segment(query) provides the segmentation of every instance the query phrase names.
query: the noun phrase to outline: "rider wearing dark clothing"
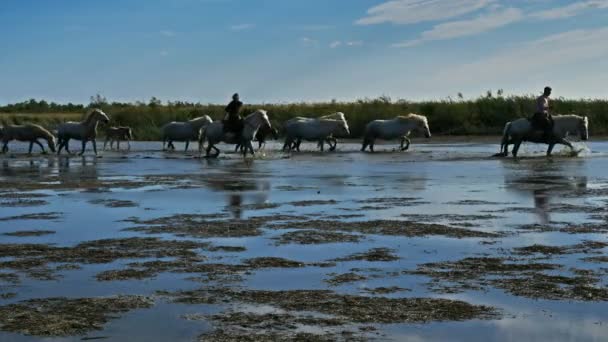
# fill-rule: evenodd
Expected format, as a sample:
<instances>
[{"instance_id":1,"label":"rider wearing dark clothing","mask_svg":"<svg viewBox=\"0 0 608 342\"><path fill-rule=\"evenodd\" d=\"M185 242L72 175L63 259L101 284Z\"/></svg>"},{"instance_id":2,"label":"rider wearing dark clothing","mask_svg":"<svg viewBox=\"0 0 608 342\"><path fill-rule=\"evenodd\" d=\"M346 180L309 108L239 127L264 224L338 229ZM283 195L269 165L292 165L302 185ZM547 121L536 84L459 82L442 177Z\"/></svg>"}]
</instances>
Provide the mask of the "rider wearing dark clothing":
<instances>
[{"instance_id":1,"label":"rider wearing dark clothing","mask_svg":"<svg viewBox=\"0 0 608 342\"><path fill-rule=\"evenodd\" d=\"M551 94L552 89L549 87L545 87L543 94L537 98L536 103L536 111L531 120L532 127L535 130L543 131L543 139L548 140L552 138L553 132L553 119L549 111L549 98Z\"/></svg>"},{"instance_id":2,"label":"rider wearing dark clothing","mask_svg":"<svg viewBox=\"0 0 608 342\"><path fill-rule=\"evenodd\" d=\"M234 94L230 103L226 106L225 111L227 113L225 119L223 120L224 128L224 132L230 132L240 134L243 128L243 119L240 114L240 111L243 105L243 103L239 99L239 94Z\"/></svg>"}]
</instances>

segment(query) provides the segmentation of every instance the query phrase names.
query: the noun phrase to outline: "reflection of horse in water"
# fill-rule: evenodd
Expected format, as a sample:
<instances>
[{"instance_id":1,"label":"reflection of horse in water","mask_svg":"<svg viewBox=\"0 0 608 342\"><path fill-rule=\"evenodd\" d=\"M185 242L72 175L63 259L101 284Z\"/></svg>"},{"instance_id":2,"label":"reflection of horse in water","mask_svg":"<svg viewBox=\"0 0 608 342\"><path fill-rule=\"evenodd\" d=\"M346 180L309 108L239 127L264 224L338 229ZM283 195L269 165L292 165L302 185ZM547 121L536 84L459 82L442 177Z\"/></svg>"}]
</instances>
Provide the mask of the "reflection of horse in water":
<instances>
[{"instance_id":1,"label":"reflection of horse in water","mask_svg":"<svg viewBox=\"0 0 608 342\"><path fill-rule=\"evenodd\" d=\"M245 167L235 167L224 172L208 174L203 180L209 189L217 192L226 194L226 210L232 213L234 218L240 218L245 209L250 205L254 206L263 204L267 202L269 197L271 186L269 181L260 176L255 170Z\"/></svg>"},{"instance_id":2,"label":"reflection of horse in water","mask_svg":"<svg viewBox=\"0 0 608 342\"><path fill-rule=\"evenodd\" d=\"M525 170L526 175L515 175L511 172L505 174L505 183L507 190L515 191L527 197L531 195L534 203L534 209L542 224L546 224L551 222L550 215L553 200L576 191L587 189L588 180L586 176L573 176L559 165L539 164L535 163L531 170ZM581 163L576 163L576 165L581 165Z\"/></svg>"}]
</instances>

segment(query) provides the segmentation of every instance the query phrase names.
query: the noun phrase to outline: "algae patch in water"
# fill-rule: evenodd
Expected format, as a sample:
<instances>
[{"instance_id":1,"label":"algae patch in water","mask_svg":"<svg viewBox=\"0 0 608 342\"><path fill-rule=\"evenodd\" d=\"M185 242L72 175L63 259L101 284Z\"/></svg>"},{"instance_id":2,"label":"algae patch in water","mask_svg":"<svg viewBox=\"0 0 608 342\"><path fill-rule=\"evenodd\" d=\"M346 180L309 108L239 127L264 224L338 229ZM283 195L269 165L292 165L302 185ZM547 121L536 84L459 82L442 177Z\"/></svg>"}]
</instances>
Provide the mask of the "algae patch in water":
<instances>
[{"instance_id":1,"label":"algae patch in water","mask_svg":"<svg viewBox=\"0 0 608 342\"><path fill-rule=\"evenodd\" d=\"M295 315L288 313L258 313L229 311L213 315L190 315L185 318L192 320L211 320L216 329L199 337L201 341L298 341L307 341L312 342L319 341L364 340L358 333L342 329L346 322L340 319L305 315ZM311 327L316 333L307 333L302 330L310 330Z\"/></svg>"},{"instance_id":2,"label":"algae patch in water","mask_svg":"<svg viewBox=\"0 0 608 342\"><path fill-rule=\"evenodd\" d=\"M395 251L387 248L375 248L365 252L361 253L353 254L349 256L332 260L333 261L360 261L381 262L385 262L399 260L400 258L392 253Z\"/></svg>"},{"instance_id":3,"label":"algae patch in water","mask_svg":"<svg viewBox=\"0 0 608 342\"><path fill-rule=\"evenodd\" d=\"M438 235L459 238L489 238L500 237L501 235L497 233L486 232L467 229L438 224L428 224L409 221L391 220L379 220L350 222L326 220L309 220L307 221L300 221L270 225L271 228L278 229L317 229L325 231L358 232L356 233L396 236L401 236L412 237Z\"/></svg>"},{"instance_id":4,"label":"algae patch in water","mask_svg":"<svg viewBox=\"0 0 608 342\"><path fill-rule=\"evenodd\" d=\"M34 299L0 307L0 330L36 336L52 336L56 337L63 336L80 335L90 331L102 329L104 324L118 314L141 308L148 308L152 306L154 301L149 298L140 296L117 296L104 298L78 298L74 299L64 298L56 298Z\"/></svg>"},{"instance_id":5,"label":"algae patch in water","mask_svg":"<svg viewBox=\"0 0 608 342\"><path fill-rule=\"evenodd\" d=\"M248 266L255 269L264 268L297 268L306 266L301 262L275 257L258 257L260 258L248 259L243 262Z\"/></svg>"},{"instance_id":6,"label":"algae patch in water","mask_svg":"<svg viewBox=\"0 0 608 342\"><path fill-rule=\"evenodd\" d=\"M17 231L13 232L3 233L3 235L17 237L25 237L40 236L53 234L57 233L55 231L45 230L29 230L25 231Z\"/></svg>"},{"instance_id":7,"label":"algae patch in water","mask_svg":"<svg viewBox=\"0 0 608 342\"><path fill-rule=\"evenodd\" d=\"M289 244L300 244L304 245L313 244L342 243L348 242L349 243L355 243L360 241L364 236L330 231L318 230L297 230L282 234L281 236L273 238L278 245Z\"/></svg>"},{"instance_id":8,"label":"algae patch in water","mask_svg":"<svg viewBox=\"0 0 608 342\"><path fill-rule=\"evenodd\" d=\"M337 274L333 273L334 274L328 274L333 277L329 278L324 281L332 286L338 286L343 284L355 282L360 281L367 280L367 277L364 276L356 273L350 272L348 273L341 274Z\"/></svg>"},{"instance_id":9,"label":"algae patch in water","mask_svg":"<svg viewBox=\"0 0 608 342\"><path fill-rule=\"evenodd\" d=\"M56 220L60 218L62 214L57 212L49 212L45 213L36 213L19 215L0 218L0 221L23 220Z\"/></svg>"},{"instance_id":10,"label":"algae patch in water","mask_svg":"<svg viewBox=\"0 0 608 342\"><path fill-rule=\"evenodd\" d=\"M138 203L128 200L104 199L94 199L96 200L92 200L88 202L92 204L102 205L106 207L113 208L138 207Z\"/></svg>"},{"instance_id":11,"label":"algae patch in water","mask_svg":"<svg viewBox=\"0 0 608 342\"><path fill-rule=\"evenodd\" d=\"M315 312L331 315L337 318L357 323L424 323L434 321L459 321L473 319L488 319L500 317L496 309L487 306L473 305L463 301L437 298L396 298L374 297L338 294L327 290L302 290L280 291L246 290L239 291L222 288L213 290L205 289L179 292L172 294L177 302L196 303L238 302L271 305L288 311Z\"/></svg>"}]
</instances>

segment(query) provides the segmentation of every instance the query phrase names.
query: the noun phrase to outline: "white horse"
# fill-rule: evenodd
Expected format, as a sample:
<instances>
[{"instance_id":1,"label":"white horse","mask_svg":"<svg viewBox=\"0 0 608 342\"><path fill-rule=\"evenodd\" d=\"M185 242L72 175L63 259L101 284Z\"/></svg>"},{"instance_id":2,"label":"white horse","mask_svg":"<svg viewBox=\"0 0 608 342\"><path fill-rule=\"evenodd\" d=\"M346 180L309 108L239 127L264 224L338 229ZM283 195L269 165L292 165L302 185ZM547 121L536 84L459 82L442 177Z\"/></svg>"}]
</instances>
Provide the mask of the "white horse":
<instances>
[{"instance_id":1,"label":"white horse","mask_svg":"<svg viewBox=\"0 0 608 342\"><path fill-rule=\"evenodd\" d=\"M59 141L57 154L60 154L64 147L69 154L69 139L81 140L82 144L82 149L80 155L84 154L87 141L92 141L94 152L97 156L96 141L98 122L108 123L110 118L100 109L91 109L87 114L85 120L80 122L66 122L58 125L57 129L58 143Z\"/></svg>"},{"instance_id":2,"label":"white horse","mask_svg":"<svg viewBox=\"0 0 608 342\"><path fill-rule=\"evenodd\" d=\"M417 131L423 133L426 138L430 138L431 134L428 123L427 118L421 115L411 113L406 116L399 116L390 120L376 120L372 121L366 125L361 151L365 151L368 146L369 146L371 152L374 152L374 144L376 139L389 140L400 139L400 147L401 151L407 150L409 147L411 142L409 138L410 131Z\"/></svg>"},{"instance_id":3,"label":"white horse","mask_svg":"<svg viewBox=\"0 0 608 342\"><path fill-rule=\"evenodd\" d=\"M562 144L568 146L573 152L575 147L565 138L572 134L576 134L580 135L581 140L586 141L588 138L588 118L571 114L569 115L553 115L553 138L548 141L544 139L544 132L533 129L531 122L526 118L521 118L507 123L505 126L501 143L501 151L495 156L508 156L508 147L511 143L514 145L512 153L515 158L517 156L521 143L525 141L548 144L547 156L551 155L553 149L556 144Z\"/></svg>"},{"instance_id":4,"label":"white horse","mask_svg":"<svg viewBox=\"0 0 608 342\"><path fill-rule=\"evenodd\" d=\"M313 141L317 141L321 151L324 151L324 142L328 142L331 150L335 149L336 141L334 135L342 135L349 136L350 132L348 124L343 113L337 113L317 118L296 117L285 122L284 127L286 138L283 149L291 151L294 147L298 152L302 140ZM333 140L334 145L330 144Z\"/></svg>"},{"instance_id":5,"label":"white horse","mask_svg":"<svg viewBox=\"0 0 608 342\"><path fill-rule=\"evenodd\" d=\"M220 151L215 145L221 142L224 142L230 144L240 144L244 146L243 155L246 156L248 151L253 155L255 154L252 144L252 141L261 127L272 129L266 110L259 109L251 114L247 115L244 119L242 132L240 137L230 132L224 133L223 121L216 121L202 128L200 133L199 142L199 151L202 152L204 140L208 140L208 145L206 151L206 157L210 157L210 151L213 149L217 152L211 157L215 158L219 155Z\"/></svg>"},{"instance_id":6,"label":"white horse","mask_svg":"<svg viewBox=\"0 0 608 342\"><path fill-rule=\"evenodd\" d=\"M207 115L195 118L185 122L171 122L163 126L161 129L163 144L163 150L165 150L165 145L168 141L167 148L175 149L172 141L181 141L185 142L185 151L187 151L189 146L190 141L195 141L199 139L199 135L202 128L212 123L214 121Z\"/></svg>"}]
</instances>

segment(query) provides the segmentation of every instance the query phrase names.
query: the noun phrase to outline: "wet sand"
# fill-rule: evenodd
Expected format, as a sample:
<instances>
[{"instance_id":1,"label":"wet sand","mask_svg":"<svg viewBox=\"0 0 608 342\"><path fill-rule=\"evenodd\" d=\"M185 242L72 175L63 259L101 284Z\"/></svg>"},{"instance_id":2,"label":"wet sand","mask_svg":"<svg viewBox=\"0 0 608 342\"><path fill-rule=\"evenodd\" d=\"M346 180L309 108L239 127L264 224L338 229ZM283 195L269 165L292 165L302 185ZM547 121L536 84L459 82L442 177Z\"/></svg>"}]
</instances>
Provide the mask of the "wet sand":
<instances>
[{"instance_id":1,"label":"wet sand","mask_svg":"<svg viewBox=\"0 0 608 342\"><path fill-rule=\"evenodd\" d=\"M216 161L199 158L197 151L160 152L160 143L136 142L130 152L105 151L96 157L25 155L26 145L11 145L11 154L0 156L0 341L35 341L53 336L67 341L84 339L205 341L340 340L510 341L514 340L599 341L608 336L608 258L608 142L597 141L579 146L582 151L574 158L565 150L548 159L543 156L544 146L523 145L520 160L489 157L499 149L487 139L469 139L465 144L446 139L428 144L414 138L411 151L396 153L394 144L378 145L376 154L359 153L357 143L340 143L336 152L314 152L315 144L303 144L303 153L285 154L277 151L281 144L271 143L254 158L243 159L234 153L223 154Z\"/></svg>"}]
</instances>

